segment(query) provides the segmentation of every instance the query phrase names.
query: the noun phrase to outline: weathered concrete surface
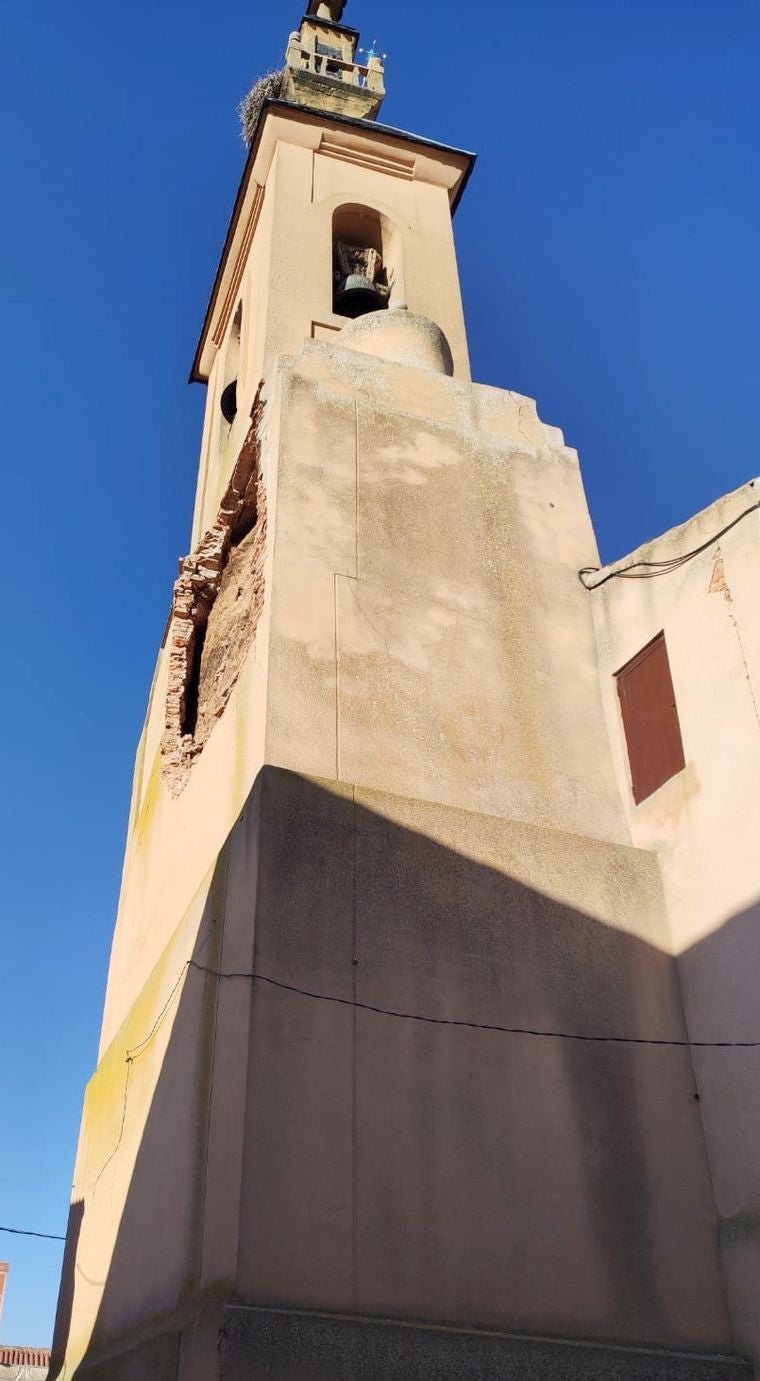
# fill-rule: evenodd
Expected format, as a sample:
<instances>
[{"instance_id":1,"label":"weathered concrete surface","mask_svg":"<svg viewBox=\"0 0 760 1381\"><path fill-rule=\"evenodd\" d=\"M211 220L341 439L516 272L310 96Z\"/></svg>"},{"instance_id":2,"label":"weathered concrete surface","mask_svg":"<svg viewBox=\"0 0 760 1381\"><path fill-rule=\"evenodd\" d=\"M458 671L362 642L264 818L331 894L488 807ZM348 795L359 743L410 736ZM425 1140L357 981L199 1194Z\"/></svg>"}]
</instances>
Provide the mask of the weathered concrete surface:
<instances>
[{"instance_id":1,"label":"weathered concrete surface","mask_svg":"<svg viewBox=\"0 0 760 1381\"><path fill-rule=\"evenodd\" d=\"M752 1368L735 1357L589 1346L512 1335L402 1326L391 1320L354 1319L230 1307L225 1312L225 1378L229 1381L248 1381L264 1375L272 1381L751 1381Z\"/></svg>"},{"instance_id":2,"label":"weathered concrete surface","mask_svg":"<svg viewBox=\"0 0 760 1381\"><path fill-rule=\"evenodd\" d=\"M266 769L210 878L91 1083L85 1111L74 1193L81 1205L67 1350L70 1370L90 1376L140 1376L139 1349L182 1335L182 1356L213 1348L223 1301L444 1322L555 1336L727 1350L731 1341L718 1268L717 1230L688 1053L680 1048L586 1044L438 1022L682 1040L684 1029L674 962L663 949L664 916L657 867L647 852L523 824ZM176 1373L183 1381L209 1374L186 1363ZM176 1375L168 1360L150 1374L159 1381Z\"/></svg>"},{"instance_id":3,"label":"weathered concrete surface","mask_svg":"<svg viewBox=\"0 0 760 1381\"><path fill-rule=\"evenodd\" d=\"M615 781L600 696L591 608L576 571L597 556L576 455L564 446L560 432L542 423L531 400L338 348L309 342L296 359L282 363L276 408L282 420L277 492L267 760L312 774L623 841L629 838Z\"/></svg>"},{"instance_id":4,"label":"weathered concrete surface","mask_svg":"<svg viewBox=\"0 0 760 1381\"><path fill-rule=\"evenodd\" d=\"M575 573L596 556L576 459L525 398L312 341L265 381L259 469L269 502L261 610L233 689L178 797L169 791L158 761L167 679L159 667L138 765L99 1067L87 1093L74 1193L83 1206L68 1353L92 1366L198 1308L210 1291L242 1302L390 1316L638 1344L730 1348L732 1341L718 1265L718 1230L689 1053L682 1049L556 1041L394 1019L351 1003L431 1017L570 1033L684 1039L685 1028L656 856L630 847L605 719L590 602ZM254 972L341 1001L319 1002L260 982L220 980L187 964L230 973ZM239 648L233 582L221 602L230 649Z\"/></svg>"},{"instance_id":5,"label":"weathered concrete surface","mask_svg":"<svg viewBox=\"0 0 760 1381\"><path fill-rule=\"evenodd\" d=\"M254 994L236 1296L242 1301L478 1324L565 1336L696 1346L731 1344L717 1263L716 1225L688 1051L534 1038L393 1018L382 1009L430 1018L591 1035L681 1039L684 1029L674 961L665 953L665 920L656 860L629 848L353 788L349 796L267 769L258 872L256 968L263 976L343 1000L327 1004L262 983Z\"/></svg>"}]
</instances>

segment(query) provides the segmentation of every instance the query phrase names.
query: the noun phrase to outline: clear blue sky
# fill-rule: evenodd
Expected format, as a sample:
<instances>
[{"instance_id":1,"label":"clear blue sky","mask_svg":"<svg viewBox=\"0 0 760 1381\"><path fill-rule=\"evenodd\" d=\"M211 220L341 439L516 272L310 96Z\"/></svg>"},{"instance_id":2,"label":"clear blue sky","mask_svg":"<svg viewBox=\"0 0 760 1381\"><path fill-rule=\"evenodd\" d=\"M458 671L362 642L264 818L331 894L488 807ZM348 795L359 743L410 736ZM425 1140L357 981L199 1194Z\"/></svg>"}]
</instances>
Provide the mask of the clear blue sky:
<instances>
[{"instance_id":1,"label":"clear blue sky","mask_svg":"<svg viewBox=\"0 0 760 1381\"><path fill-rule=\"evenodd\" d=\"M299 5L165 0L130 5L38 0L4 7L0 43L2 354L0 417L4 470L6 558L0 722L4 726L0 888L2 903L0 1224L63 1232L83 1088L94 1065L108 954L118 891L133 755L178 558L187 547L204 391L185 384L243 161L234 107L259 72L279 64ZM481 159L456 221L475 377L538 397L541 414L579 448L603 556L612 560L760 472L755 416L760 368L760 182L758 178L760 5L747 0L485 0L479 5L350 0L347 18L389 53L386 122L477 151ZM42 1345L50 1342L61 1253L57 1245L0 1236L0 1256L12 1264L2 1341Z\"/></svg>"}]
</instances>

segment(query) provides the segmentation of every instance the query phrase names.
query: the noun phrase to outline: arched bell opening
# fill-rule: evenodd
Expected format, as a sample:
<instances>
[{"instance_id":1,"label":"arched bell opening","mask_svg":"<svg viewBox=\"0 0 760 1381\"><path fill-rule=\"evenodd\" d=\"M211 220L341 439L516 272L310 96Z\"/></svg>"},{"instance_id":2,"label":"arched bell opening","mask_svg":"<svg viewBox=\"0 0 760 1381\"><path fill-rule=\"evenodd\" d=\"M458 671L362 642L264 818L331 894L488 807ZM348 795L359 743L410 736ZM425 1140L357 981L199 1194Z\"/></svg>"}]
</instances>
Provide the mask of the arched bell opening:
<instances>
[{"instance_id":1,"label":"arched bell opening","mask_svg":"<svg viewBox=\"0 0 760 1381\"><path fill-rule=\"evenodd\" d=\"M235 379L223 389L220 400L220 405L222 414L226 422L231 426L237 414L237 380Z\"/></svg>"},{"instance_id":2,"label":"arched bell opening","mask_svg":"<svg viewBox=\"0 0 760 1381\"><path fill-rule=\"evenodd\" d=\"M377 211L358 205L348 205L336 209L333 219L333 310L335 314L352 319L388 308L392 287L385 256L383 219Z\"/></svg>"},{"instance_id":3,"label":"arched bell opening","mask_svg":"<svg viewBox=\"0 0 760 1381\"><path fill-rule=\"evenodd\" d=\"M224 359L224 382L220 398L220 409L225 422L231 426L237 414L237 385L240 364L243 302L239 302L230 327Z\"/></svg>"}]
</instances>

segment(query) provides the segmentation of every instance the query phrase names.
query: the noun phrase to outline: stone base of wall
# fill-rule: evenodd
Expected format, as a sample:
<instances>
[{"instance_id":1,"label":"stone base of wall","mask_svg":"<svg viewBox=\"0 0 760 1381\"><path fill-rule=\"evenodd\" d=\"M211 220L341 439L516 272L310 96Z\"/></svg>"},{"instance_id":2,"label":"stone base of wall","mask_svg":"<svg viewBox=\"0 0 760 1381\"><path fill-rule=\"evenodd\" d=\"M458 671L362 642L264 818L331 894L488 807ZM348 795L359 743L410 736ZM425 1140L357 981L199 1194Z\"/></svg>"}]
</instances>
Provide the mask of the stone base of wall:
<instances>
[{"instance_id":1,"label":"stone base of wall","mask_svg":"<svg viewBox=\"0 0 760 1381\"><path fill-rule=\"evenodd\" d=\"M290 1310L218 1304L201 1312L190 1325L141 1342L121 1353L83 1363L74 1374L86 1381L235 1381L375 1381L753 1381L754 1373L750 1362L731 1355L660 1349L628 1348L440 1326L404 1323L396 1320L307 1313Z\"/></svg>"},{"instance_id":2,"label":"stone base of wall","mask_svg":"<svg viewBox=\"0 0 760 1381\"><path fill-rule=\"evenodd\" d=\"M753 1381L751 1364L733 1356L610 1347L493 1333L407 1325L394 1322L232 1306L225 1309L224 1381L252 1381L263 1376L269 1381Z\"/></svg>"}]
</instances>

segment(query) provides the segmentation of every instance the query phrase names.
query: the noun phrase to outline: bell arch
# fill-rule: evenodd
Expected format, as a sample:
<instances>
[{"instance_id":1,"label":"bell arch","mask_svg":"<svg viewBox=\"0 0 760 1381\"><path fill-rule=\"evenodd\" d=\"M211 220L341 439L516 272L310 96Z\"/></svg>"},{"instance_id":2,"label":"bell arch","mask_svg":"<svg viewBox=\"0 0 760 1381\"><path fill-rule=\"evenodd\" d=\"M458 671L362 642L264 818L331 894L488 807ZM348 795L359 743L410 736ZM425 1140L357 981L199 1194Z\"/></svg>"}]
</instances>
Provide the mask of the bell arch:
<instances>
[{"instance_id":1,"label":"bell arch","mask_svg":"<svg viewBox=\"0 0 760 1381\"><path fill-rule=\"evenodd\" d=\"M405 307L402 240L398 226L383 213L372 207L357 203L344 203L334 209L332 219L333 310L336 315L353 318L391 307Z\"/></svg>"},{"instance_id":2,"label":"bell arch","mask_svg":"<svg viewBox=\"0 0 760 1381\"><path fill-rule=\"evenodd\" d=\"M225 422L230 426L234 420L237 412L237 401L238 379L240 367L243 309L242 301L239 301L230 328L224 358L223 386L220 397L220 408Z\"/></svg>"}]
</instances>

